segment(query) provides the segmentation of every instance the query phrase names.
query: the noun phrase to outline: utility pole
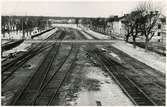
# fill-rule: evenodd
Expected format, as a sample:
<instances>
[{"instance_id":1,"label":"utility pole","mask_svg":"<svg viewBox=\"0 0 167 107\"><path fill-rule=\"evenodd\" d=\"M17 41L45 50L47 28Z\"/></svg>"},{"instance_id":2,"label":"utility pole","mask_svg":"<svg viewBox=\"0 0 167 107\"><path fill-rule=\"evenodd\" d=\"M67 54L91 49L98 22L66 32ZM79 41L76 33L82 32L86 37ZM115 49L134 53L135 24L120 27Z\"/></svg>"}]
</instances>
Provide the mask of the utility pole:
<instances>
[{"instance_id":1,"label":"utility pole","mask_svg":"<svg viewBox=\"0 0 167 107\"><path fill-rule=\"evenodd\" d=\"M22 21L21 19L22 25L22 39L24 39L24 35L23 26L23 15L22 17Z\"/></svg>"},{"instance_id":2,"label":"utility pole","mask_svg":"<svg viewBox=\"0 0 167 107\"><path fill-rule=\"evenodd\" d=\"M47 19L47 30L49 27L49 19Z\"/></svg>"},{"instance_id":3,"label":"utility pole","mask_svg":"<svg viewBox=\"0 0 167 107\"><path fill-rule=\"evenodd\" d=\"M10 30L11 22L10 24L11 20L11 16L9 16L8 29L9 39L11 39L10 31L11 29Z\"/></svg>"}]
</instances>

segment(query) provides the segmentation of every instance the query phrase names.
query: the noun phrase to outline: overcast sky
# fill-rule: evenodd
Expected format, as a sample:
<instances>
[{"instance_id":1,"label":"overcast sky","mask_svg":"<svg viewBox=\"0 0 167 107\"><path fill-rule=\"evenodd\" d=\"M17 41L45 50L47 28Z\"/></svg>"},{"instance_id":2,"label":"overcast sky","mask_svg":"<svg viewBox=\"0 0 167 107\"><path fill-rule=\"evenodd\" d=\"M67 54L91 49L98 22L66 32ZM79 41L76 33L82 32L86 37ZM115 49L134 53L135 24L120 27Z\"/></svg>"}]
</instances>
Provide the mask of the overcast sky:
<instances>
[{"instance_id":1,"label":"overcast sky","mask_svg":"<svg viewBox=\"0 0 167 107\"><path fill-rule=\"evenodd\" d=\"M111 15L119 15L119 16L123 15L123 14L131 11L139 2L140 1L133 0L135 1L128 0L130 1L109 1L90 1L92 2L84 1L70 1L72 2L66 1L47 1L47 2L43 0L44 1L22 1L24 0L18 1L6 1L6 0L2 2L2 15L30 15L53 16L65 16L84 17L99 17L99 16L103 17L107 17ZM163 2L157 3L157 2L153 4L163 5Z\"/></svg>"}]
</instances>

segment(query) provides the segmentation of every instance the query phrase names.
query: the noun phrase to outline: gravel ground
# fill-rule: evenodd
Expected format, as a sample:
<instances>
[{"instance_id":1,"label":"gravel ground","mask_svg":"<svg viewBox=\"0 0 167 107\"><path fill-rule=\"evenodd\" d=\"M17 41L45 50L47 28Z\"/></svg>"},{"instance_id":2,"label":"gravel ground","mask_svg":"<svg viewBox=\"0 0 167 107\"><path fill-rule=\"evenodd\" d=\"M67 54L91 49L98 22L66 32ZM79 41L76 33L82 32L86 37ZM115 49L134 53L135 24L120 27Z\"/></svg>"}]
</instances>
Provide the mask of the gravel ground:
<instances>
[{"instance_id":1,"label":"gravel ground","mask_svg":"<svg viewBox=\"0 0 167 107\"><path fill-rule=\"evenodd\" d=\"M4 51L2 55L4 56L2 57L6 57L11 53L16 53L22 51L27 51L28 48L31 47L32 43L27 43L23 42L23 43L16 47L10 50L6 51ZM54 29L41 35L35 38L36 39L45 39L51 35L58 30L56 29ZM14 34L14 36L15 36L15 35ZM3 44L3 41L2 42ZM5 41L4 40L4 42L5 42Z\"/></svg>"},{"instance_id":2,"label":"gravel ground","mask_svg":"<svg viewBox=\"0 0 167 107\"><path fill-rule=\"evenodd\" d=\"M16 53L21 51L25 52L23 51L27 51L27 48L30 47L31 43L26 43L24 42L22 43L18 46L10 50L6 51L3 52L3 57L7 57L10 53Z\"/></svg>"},{"instance_id":3,"label":"gravel ground","mask_svg":"<svg viewBox=\"0 0 167 107\"><path fill-rule=\"evenodd\" d=\"M79 55L78 53L77 60L75 66L72 71L67 77L63 85L59 91L58 98L56 101L56 105L73 106L73 105L78 106L95 106L99 105L106 106L133 106L133 104L129 99L122 91L118 85L114 82L107 72L105 72L99 64L93 59L87 56L86 52L87 46L85 45L81 45ZM132 66L132 65L127 59L125 60L117 54L113 52L112 56L113 55L117 55L117 59L120 59L127 63L125 65L131 69L131 70L125 72L129 77L135 81L145 90L148 95L152 97L154 101L157 101L159 105L164 105L165 101L165 90L159 88L149 84L151 82L155 82L155 80L159 83L164 82L163 78L162 78L147 68L140 70L136 68L135 69L136 65ZM3 88L2 86L2 104L4 105L8 102L9 102L12 97L17 90L31 77L38 66L40 62L44 57L47 51L43 51L45 52L41 53L30 60L26 63L25 63L23 67L19 68L12 78L8 82ZM61 48L57 58L54 62L53 64L54 68L51 68L53 72L57 65L68 52L71 46L67 45L62 45L63 48ZM68 35L63 39L73 39L74 37L73 32L69 31L65 34ZM63 66L62 70L66 70L71 63L72 56L71 58L70 56L68 63L67 63ZM99 46L101 45L97 46L101 48L103 47L104 49L104 45ZM78 39L80 38L77 35Z\"/></svg>"},{"instance_id":4,"label":"gravel ground","mask_svg":"<svg viewBox=\"0 0 167 107\"><path fill-rule=\"evenodd\" d=\"M110 46L101 46L100 48L106 49L108 51L105 53L110 53L112 52L116 54L122 61L123 62L123 66L127 67L129 69L128 71L122 70L124 73L126 75L134 81L145 93L147 93L148 96L159 105L165 105L165 78L166 78L165 74L162 73L148 66L143 63L142 63L135 59L128 56L124 56L120 51L116 51L115 49ZM109 56L112 57L114 56Z\"/></svg>"},{"instance_id":5,"label":"gravel ground","mask_svg":"<svg viewBox=\"0 0 167 107\"><path fill-rule=\"evenodd\" d=\"M83 51L84 46L82 46L78 55L78 59L76 63L76 65L71 74L69 75L64 84L59 95L59 100L57 105L62 105L66 106L67 105L74 106L72 105L79 106L91 106L104 105L102 106L126 105L130 106L133 105L129 99L124 95L122 91L106 72L101 69L94 61L89 59L86 54L84 50Z\"/></svg>"},{"instance_id":6,"label":"gravel ground","mask_svg":"<svg viewBox=\"0 0 167 107\"><path fill-rule=\"evenodd\" d=\"M166 73L165 64L166 66L166 58L165 56L161 56L158 54L154 52L148 51L150 52L145 52L145 50L139 47L133 48L133 45L128 43L125 43L125 41L119 40L112 40L114 44L111 45L118 49L126 53L132 57L139 60L140 61L144 63L149 66L150 66L155 69L159 71L160 72ZM102 34L89 30L86 31L88 32L97 38L102 39L104 39L108 37L107 35Z\"/></svg>"},{"instance_id":7,"label":"gravel ground","mask_svg":"<svg viewBox=\"0 0 167 107\"><path fill-rule=\"evenodd\" d=\"M2 91L1 89L2 95L2 105L6 105L9 101L10 103L10 101L13 96L20 88L21 87L26 83L35 72L34 72L36 68L40 65L39 64L42 60L46 54L48 50L45 51L37 55L24 64L23 66L18 69L17 70L7 83L3 86L2 87Z\"/></svg>"}]
</instances>

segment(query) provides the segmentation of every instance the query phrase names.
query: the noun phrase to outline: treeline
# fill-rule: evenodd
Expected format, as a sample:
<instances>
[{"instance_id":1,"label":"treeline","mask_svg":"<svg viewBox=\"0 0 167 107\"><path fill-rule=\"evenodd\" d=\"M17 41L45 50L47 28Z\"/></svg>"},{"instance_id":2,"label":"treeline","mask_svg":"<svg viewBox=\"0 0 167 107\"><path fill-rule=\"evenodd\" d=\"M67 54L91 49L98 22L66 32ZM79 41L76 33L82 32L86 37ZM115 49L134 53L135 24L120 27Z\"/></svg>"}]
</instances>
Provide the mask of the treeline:
<instances>
[{"instance_id":1,"label":"treeline","mask_svg":"<svg viewBox=\"0 0 167 107\"><path fill-rule=\"evenodd\" d=\"M134 49L136 46L136 38L141 37L143 37L145 41L145 49L147 52L149 42L155 34L160 28L158 25L159 21L164 21L165 24L166 22L166 17L162 18L160 18L161 14L160 9L153 7L152 3L150 2L142 2L132 11L128 14L123 15L125 16L120 17L114 16L115 17L101 18L93 18L83 19L82 22L83 25L87 26L93 30L96 31L103 33L106 33L106 30L108 27L107 23L109 22L112 23L116 22L120 22L122 23L120 27L124 34L125 40L127 43L129 40L129 38L132 38ZM114 30L114 27L113 29L110 30Z\"/></svg>"},{"instance_id":2,"label":"treeline","mask_svg":"<svg viewBox=\"0 0 167 107\"><path fill-rule=\"evenodd\" d=\"M2 34L6 33L10 33L12 31L17 31L15 32L22 31L24 35L24 33L29 33L33 31L35 27L36 28L37 28L38 31L45 29L48 25L49 28L51 26L51 22L49 21L49 17L35 16L1 16L1 30Z\"/></svg>"},{"instance_id":3,"label":"treeline","mask_svg":"<svg viewBox=\"0 0 167 107\"><path fill-rule=\"evenodd\" d=\"M125 38L126 36L126 42L128 42L130 36L131 37L132 37L133 42L133 46L136 47L136 38L142 36L145 38L145 47L146 51L148 48L148 44L149 42L155 34L158 29L158 25L156 24L158 24L159 16L161 15L159 10L154 10L151 4L152 3L146 2L141 4L140 4L136 9L129 14L126 15L123 22L124 24L124 28L126 31Z\"/></svg>"},{"instance_id":4,"label":"treeline","mask_svg":"<svg viewBox=\"0 0 167 107\"><path fill-rule=\"evenodd\" d=\"M97 17L99 18L92 18L82 19L82 23L81 21L82 24L87 26L91 28L93 30L98 31L99 28L102 28L104 32L107 26L107 22L109 21L109 18L103 18Z\"/></svg>"}]
</instances>

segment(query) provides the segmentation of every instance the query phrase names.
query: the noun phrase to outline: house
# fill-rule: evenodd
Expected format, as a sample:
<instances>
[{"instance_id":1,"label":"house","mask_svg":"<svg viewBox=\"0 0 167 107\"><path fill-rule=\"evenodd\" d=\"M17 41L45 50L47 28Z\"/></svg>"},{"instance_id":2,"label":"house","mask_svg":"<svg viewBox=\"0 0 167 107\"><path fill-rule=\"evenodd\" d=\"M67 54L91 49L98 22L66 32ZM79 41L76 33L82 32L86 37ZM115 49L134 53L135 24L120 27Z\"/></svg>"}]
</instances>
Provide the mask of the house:
<instances>
[{"instance_id":1,"label":"house","mask_svg":"<svg viewBox=\"0 0 167 107\"><path fill-rule=\"evenodd\" d=\"M157 21L157 25L156 25L155 29L152 30L156 31L154 37L151 39L154 41L156 41L163 42L165 45L166 41L166 17L164 15L160 15ZM126 14L123 16L118 18L118 20L114 20L112 23L113 23L113 33L122 35L123 37L126 33L125 27L123 23L123 22L125 18L128 14ZM144 41L144 36L143 39Z\"/></svg>"},{"instance_id":2,"label":"house","mask_svg":"<svg viewBox=\"0 0 167 107\"><path fill-rule=\"evenodd\" d=\"M155 34L155 37L158 37L158 41L160 42L164 42L165 44L166 40L166 17L164 15L160 15L160 16L157 22L157 30Z\"/></svg>"},{"instance_id":3,"label":"house","mask_svg":"<svg viewBox=\"0 0 167 107\"><path fill-rule=\"evenodd\" d=\"M110 29L110 30L112 34L121 35L121 37L124 33L125 34L124 26L123 25L122 21L124 18L124 16L121 17L115 16L111 17L110 17L107 23L108 29Z\"/></svg>"}]
</instances>

